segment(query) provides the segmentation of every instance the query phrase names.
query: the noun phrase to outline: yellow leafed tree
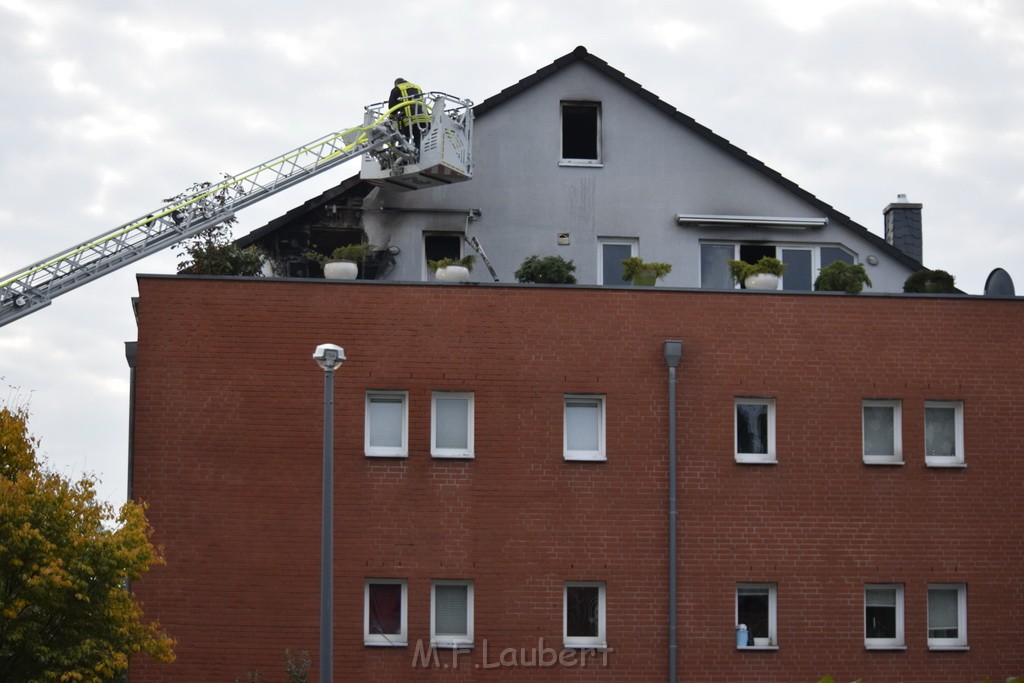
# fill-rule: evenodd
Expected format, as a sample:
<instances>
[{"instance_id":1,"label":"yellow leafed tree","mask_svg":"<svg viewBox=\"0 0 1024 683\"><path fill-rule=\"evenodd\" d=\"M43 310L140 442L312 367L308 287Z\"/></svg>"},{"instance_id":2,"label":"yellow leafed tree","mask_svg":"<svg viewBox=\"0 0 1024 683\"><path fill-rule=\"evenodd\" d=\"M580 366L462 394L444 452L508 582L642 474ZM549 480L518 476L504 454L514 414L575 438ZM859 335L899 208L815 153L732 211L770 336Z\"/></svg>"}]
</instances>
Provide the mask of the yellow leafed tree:
<instances>
[{"instance_id":1,"label":"yellow leafed tree","mask_svg":"<svg viewBox=\"0 0 1024 683\"><path fill-rule=\"evenodd\" d=\"M153 543L143 504L127 502L116 516L111 505L96 501L94 485L88 477L76 482L44 469L36 458L37 440L27 432L27 410L2 407L0 411L0 680L12 683L47 681L87 683L116 680L127 670L129 657L142 651L160 661L173 662L173 641L154 620L147 622L127 583L164 560Z\"/></svg>"}]
</instances>

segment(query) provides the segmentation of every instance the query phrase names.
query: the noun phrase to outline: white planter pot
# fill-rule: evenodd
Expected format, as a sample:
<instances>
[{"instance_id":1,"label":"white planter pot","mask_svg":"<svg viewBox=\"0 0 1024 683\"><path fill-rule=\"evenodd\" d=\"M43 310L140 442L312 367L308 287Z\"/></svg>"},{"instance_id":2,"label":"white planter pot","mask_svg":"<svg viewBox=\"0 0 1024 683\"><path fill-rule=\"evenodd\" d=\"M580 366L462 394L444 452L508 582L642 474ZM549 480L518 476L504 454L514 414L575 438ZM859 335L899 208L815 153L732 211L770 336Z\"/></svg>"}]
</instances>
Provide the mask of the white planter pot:
<instances>
[{"instance_id":1,"label":"white planter pot","mask_svg":"<svg viewBox=\"0 0 1024 683\"><path fill-rule=\"evenodd\" d=\"M779 276L773 274L763 273L759 273L748 276L744 281L744 284L747 289L758 290L777 290L779 283Z\"/></svg>"},{"instance_id":2,"label":"white planter pot","mask_svg":"<svg viewBox=\"0 0 1024 683\"><path fill-rule=\"evenodd\" d=\"M355 262L347 261L332 261L324 264L323 270L325 279L344 280L356 280L358 273L358 266Z\"/></svg>"},{"instance_id":3,"label":"white planter pot","mask_svg":"<svg viewBox=\"0 0 1024 683\"><path fill-rule=\"evenodd\" d=\"M453 265L437 269L435 274L436 280L444 282L465 282L469 280L469 269L463 266Z\"/></svg>"}]
</instances>

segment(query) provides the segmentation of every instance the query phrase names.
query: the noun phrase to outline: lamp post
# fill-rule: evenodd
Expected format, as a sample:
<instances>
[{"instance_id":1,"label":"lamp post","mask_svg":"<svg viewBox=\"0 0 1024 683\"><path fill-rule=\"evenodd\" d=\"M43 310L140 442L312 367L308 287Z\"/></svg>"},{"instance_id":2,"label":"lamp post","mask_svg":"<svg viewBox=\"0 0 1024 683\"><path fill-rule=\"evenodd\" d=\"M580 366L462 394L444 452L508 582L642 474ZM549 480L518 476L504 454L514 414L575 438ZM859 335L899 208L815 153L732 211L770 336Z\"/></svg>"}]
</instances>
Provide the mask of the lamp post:
<instances>
[{"instance_id":1,"label":"lamp post","mask_svg":"<svg viewBox=\"0 0 1024 683\"><path fill-rule=\"evenodd\" d=\"M315 351L312 357L325 372L322 495L320 641L319 683L331 683L333 679L333 433L334 429L333 388L334 370L346 360L343 348L333 344L320 344Z\"/></svg>"}]
</instances>

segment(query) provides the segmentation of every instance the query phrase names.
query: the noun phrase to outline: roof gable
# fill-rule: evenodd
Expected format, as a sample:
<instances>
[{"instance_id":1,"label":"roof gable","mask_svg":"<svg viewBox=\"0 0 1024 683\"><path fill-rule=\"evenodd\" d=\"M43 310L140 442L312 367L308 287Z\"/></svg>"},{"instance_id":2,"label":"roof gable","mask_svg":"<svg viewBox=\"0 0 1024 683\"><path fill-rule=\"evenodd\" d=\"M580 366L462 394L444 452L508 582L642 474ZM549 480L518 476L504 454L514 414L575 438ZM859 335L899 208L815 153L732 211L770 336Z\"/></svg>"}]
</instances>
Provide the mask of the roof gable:
<instances>
[{"instance_id":1,"label":"roof gable","mask_svg":"<svg viewBox=\"0 0 1024 683\"><path fill-rule=\"evenodd\" d=\"M838 223L874 245L891 257L913 270L922 269L922 264L893 246L877 235L762 162L674 107L609 65L607 62L592 54L583 46L578 46L574 50L480 103L474 106L474 118L484 117L511 99L576 63L583 63L594 69L706 141L797 197L815 207L827 216L831 222Z\"/></svg>"}]
</instances>

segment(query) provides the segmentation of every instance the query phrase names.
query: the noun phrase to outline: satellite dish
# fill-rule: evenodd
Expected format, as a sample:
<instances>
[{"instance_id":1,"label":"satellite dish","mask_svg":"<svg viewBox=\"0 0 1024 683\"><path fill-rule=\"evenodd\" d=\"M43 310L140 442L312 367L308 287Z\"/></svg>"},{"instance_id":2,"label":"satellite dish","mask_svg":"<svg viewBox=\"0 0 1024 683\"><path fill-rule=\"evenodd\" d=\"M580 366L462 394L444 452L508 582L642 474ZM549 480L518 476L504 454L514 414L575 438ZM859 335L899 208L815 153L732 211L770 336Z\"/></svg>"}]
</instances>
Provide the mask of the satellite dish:
<instances>
[{"instance_id":1,"label":"satellite dish","mask_svg":"<svg viewBox=\"0 0 1024 683\"><path fill-rule=\"evenodd\" d=\"M1003 268L996 268L991 272L986 281L984 292L984 296L997 297L1011 297L1015 296L1015 288L1011 277Z\"/></svg>"}]
</instances>

